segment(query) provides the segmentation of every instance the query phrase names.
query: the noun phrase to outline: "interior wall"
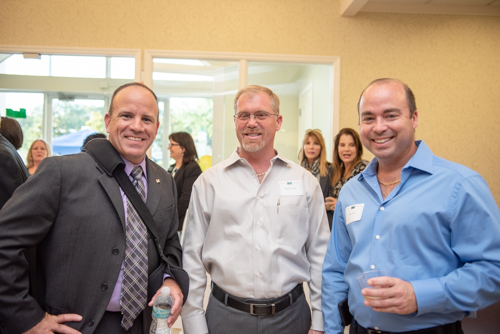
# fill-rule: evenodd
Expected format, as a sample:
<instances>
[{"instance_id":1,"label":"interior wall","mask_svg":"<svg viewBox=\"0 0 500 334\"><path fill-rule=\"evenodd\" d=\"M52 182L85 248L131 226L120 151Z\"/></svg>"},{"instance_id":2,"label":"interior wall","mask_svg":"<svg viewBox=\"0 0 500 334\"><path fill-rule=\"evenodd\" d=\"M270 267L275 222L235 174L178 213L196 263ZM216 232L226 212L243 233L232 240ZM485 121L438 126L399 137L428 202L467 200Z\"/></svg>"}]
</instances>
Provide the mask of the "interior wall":
<instances>
[{"instance_id":1,"label":"interior wall","mask_svg":"<svg viewBox=\"0 0 500 334\"><path fill-rule=\"evenodd\" d=\"M105 2L96 0L79 1L69 0L0 0L0 45L13 45L155 49L341 56L340 111L340 127L357 127L356 104L361 90L372 80L379 77L396 77L408 83L416 95L419 114L418 138L424 139L436 154L468 166L484 176L496 199L500 204L500 178L496 170L500 160L500 131L495 131L500 119L500 18L483 16L425 15L361 13L351 19L339 16L340 0L256 0L252 1L230 0L194 0L186 1L162 0L109 0Z\"/></svg>"}]
</instances>

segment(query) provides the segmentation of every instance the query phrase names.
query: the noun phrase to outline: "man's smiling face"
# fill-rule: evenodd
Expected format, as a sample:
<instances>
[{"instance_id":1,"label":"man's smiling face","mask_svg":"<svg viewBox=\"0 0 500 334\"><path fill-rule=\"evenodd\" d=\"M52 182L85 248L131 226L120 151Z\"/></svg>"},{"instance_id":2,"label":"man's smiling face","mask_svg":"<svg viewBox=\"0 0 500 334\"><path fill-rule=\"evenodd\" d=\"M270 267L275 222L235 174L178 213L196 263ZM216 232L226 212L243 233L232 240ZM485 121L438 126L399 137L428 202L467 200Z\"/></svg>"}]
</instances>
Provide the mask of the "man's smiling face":
<instances>
[{"instance_id":1,"label":"man's smiling face","mask_svg":"<svg viewBox=\"0 0 500 334\"><path fill-rule=\"evenodd\" d=\"M146 152L152 144L157 134L159 125L158 118L158 106L154 97L151 92L144 88L139 86L130 86L123 89L116 94L113 103L113 109L111 115L105 114L105 123L106 129L109 134L109 140L122 157L134 164L138 164L144 159Z\"/></svg>"},{"instance_id":2,"label":"man's smiling face","mask_svg":"<svg viewBox=\"0 0 500 334\"><path fill-rule=\"evenodd\" d=\"M256 118L252 117L247 121L239 121L237 118L235 121L237 137L243 150L250 153L257 152L267 147L270 150L274 150L273 147L276 131L280 129L282 121L282 115L268 117L267 120L262 121L256 120ZM246 93L242 94L238 100L237 113L242 112L246 112L250 114L254 114L258 112L266 112L270 114L275 114L271 106L271 100L269 95L260 92L254 94Z\"/></svg>"},{"instance_id":3,"label":"man's smiling face","mask_svg":"<svg viewBox=\"0 0 500 334\"><path fill-rule=\"evenodd\" d=\"M375 155L380 162L395 164L406 161L412 156L416 147L414 141L414 132L418 124L418 111L411 114L403 85L396 82L383 82L374 84L366 89L360 102L360 137L363 144L367 149Z\"/></svg>"}]
</instances>

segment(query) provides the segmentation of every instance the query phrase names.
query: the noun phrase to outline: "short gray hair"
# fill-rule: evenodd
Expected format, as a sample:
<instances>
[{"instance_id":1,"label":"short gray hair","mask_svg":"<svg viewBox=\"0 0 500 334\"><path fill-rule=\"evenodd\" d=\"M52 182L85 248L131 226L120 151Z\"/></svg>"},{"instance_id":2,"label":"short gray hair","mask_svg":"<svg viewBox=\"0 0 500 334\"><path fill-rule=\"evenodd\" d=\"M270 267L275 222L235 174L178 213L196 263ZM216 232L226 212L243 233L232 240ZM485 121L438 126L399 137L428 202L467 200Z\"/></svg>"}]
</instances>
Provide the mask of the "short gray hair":
<instances>
[{"instance_id":1,"label":"short gray hair","mask_svg":"<svg viewBox=\"0 0 500 334\"><path fill-rule=\"evenodd\" d=\"M266 94L270 96L271 103L271 107L273 111L275 114L279 114L279 107L280 103L279 98L273 91L266 87L257 85L250 85L248 86L243 88L238 91L235 97L234 102L234 109L235 113L237 112L237 108L238 100L240 96L246 93L253 94L262 93Z\"/></svg>"}]
</instances>

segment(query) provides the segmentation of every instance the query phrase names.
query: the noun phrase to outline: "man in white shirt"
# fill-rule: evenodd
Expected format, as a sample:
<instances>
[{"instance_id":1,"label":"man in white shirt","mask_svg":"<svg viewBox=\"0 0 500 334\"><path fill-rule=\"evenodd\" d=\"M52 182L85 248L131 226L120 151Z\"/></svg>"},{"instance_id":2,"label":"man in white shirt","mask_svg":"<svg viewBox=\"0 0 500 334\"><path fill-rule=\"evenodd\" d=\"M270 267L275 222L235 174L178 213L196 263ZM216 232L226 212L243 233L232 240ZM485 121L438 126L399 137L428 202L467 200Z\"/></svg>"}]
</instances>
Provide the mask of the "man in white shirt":
<instances>
[{"instance_id":1,"label":"man in white shirt","mask_svg":"<svg viewBox=\"0 0 500 334\"><path fill-rule=\"evenodd\" d=\"M237 333L261 334L274 333L317 334L323 332L323 319L321 309L321 271L329 235L329 231L322 192L316 178L309 172L295 163L280 156L273 146L276 132L280 129L283 118L279 113L279 98L268 88L260 86L248 86L237 93L235 99L235 123L236 133L241 146L226 160L202 173L194 185L188 214L183 256L184 268L190 276L190 292L182 314L184 330L188 334L202 334L210 332L214 334ZM212 276L212 289L206 314L203 308L203 298L206 286L206 271ZM312 314L305 298L302 287L303 282L309 283Z\"/></svg>"}]
</instances>

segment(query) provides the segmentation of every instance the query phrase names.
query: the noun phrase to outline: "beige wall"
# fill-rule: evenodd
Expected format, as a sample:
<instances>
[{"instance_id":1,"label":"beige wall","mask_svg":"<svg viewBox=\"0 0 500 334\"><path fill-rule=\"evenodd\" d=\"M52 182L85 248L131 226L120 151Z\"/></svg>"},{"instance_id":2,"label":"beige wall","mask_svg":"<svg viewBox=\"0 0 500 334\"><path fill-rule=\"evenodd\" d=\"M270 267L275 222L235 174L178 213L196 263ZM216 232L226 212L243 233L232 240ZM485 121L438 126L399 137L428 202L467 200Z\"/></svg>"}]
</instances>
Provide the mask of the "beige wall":
<instances>
[{"instance_id":1,"label":"beige wall","mask_svg":"<svg viewBox=\"0 0 500 334\"><path fill-rule=\"evenodd\" d=\"M36 0L0 0L0 45L25 45L155 49L319 55L341 57L340 127L357 127L356 103L360 92L368 82L377 77L397 77L408 83L415 92L419 114L418 138L424 139L435 153L449 159L466 165L482 174L500 204L500 178L496 169L500 162L500 109L500 17L430 15L376 14L362 13L353 18L339 17L339 0L177 0L108 0L104 1Z\"/></svg>"}]
</instances>

